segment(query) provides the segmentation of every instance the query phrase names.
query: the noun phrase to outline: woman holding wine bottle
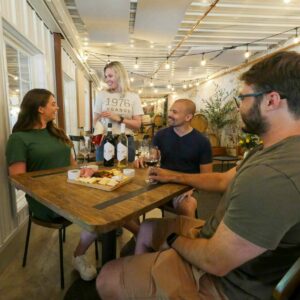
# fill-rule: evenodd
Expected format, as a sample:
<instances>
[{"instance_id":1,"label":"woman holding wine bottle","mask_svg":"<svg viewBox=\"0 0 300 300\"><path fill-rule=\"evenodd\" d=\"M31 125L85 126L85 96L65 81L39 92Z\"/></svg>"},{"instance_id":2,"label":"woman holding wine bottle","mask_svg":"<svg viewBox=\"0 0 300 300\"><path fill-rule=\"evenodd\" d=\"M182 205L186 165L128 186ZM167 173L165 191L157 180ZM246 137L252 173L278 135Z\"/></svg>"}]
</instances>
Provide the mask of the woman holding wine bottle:
<instances>
[{"instance_id":1,"label":"woman holding wine bottle","mask_svg":"<svg viewBox=\"0 0 300 300\"><path fill-rule=\"evenodd\" d=\"M113 61L106 65L104 69L104 75L105 81L108 86L107 90L101 92L97 95L94 110L94 125L99 119L107 132L108 123L112 123L112 133L116 138L120 133L120 125L125 124L126 128L125 132L128 140L128 161L130 162L134 161L135 153L135 148L133 136L133 131L138 130L141 126L142 115L144 115L139 96L131 91L127 72L121 63L117 61ZM103 161L103 143L96 150L96 161Z\"/></svg>"}]
</instances>

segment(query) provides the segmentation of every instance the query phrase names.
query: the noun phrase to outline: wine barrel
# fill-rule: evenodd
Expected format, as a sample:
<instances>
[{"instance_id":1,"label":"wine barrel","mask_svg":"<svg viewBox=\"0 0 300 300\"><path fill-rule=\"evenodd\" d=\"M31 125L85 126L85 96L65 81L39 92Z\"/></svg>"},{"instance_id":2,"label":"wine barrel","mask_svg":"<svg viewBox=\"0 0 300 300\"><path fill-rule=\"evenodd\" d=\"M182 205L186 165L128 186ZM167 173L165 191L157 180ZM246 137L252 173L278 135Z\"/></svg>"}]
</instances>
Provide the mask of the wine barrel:
<instances>
[{"instance_id":1,"label":"wine barrel","mask_svg":"<svg viewBox=\"0 0 300 300\"><path fill-rule=\"evenodd\" d=\"M218 139L216 135L214 134L208 134L207 136L209 140L212 147L215 147L219 145Z\"/></svg>"},{"instance_id":2,"label":"wine barrel","mask_svg":"<svg viewBox=\"0 0 300 300\"><path fill-rule=\"evenodd\" d=\"M205 132L208 126L208 121L206 117L202 114L198 113L200 114L195 114L191 122L191 126L201 132Z\"/></svg>"},{"instance_id":3,"label":"wine barrel","mask_svg":"<svg viewBox=\"0 0 300 300\"><path fill-rule=\"evenodd\" d=\"M159 127L163 126L163 117L160 115L155 115L153 118L153 123L155 127Z\"/></svg>"}]
</instances>

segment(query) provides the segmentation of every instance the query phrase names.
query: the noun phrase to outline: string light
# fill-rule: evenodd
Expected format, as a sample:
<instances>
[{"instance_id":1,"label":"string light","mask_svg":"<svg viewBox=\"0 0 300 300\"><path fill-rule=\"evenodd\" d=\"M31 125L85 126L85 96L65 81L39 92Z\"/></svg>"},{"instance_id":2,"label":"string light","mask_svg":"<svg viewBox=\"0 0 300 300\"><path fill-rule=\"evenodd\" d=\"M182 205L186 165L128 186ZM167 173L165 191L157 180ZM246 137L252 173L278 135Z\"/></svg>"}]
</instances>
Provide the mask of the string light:
<instances>
[{"instance_id":1,"label":"string light","mask_svg":"<svg viewBox=\"0 0 300 300\"><path fill-rule=\"evenodd\" d=\"M168 69L166 70L170 69L170 65L168 60L168 56L167 59L167 60L165 64L165 69Z\"/></svg>"},{"instance_id":2,"label":"string light","mask_svg":"<svg viewBox=\"0 0 300 300\"><path fill-rule=\"evenodd\" d=\"M82 61L85 62L86 62L89 56L90 55L86 52L84 52L82 57Z\"/></svg>"},{"instance_id":3,"label":"string light","mask_svg":"<svg viewBox=\"0 0 300 300\"><path fill-rule=\"evenodd\" d=\"M135 64L134 65L134 69L138 69L139 67L138 61L138 57L136 57Z\"/></svg>"},{"instance_id":4,"label":"string light","mask_svg":"<svg viewBox=\"0 0 300 300\"><path fill-rule=\"evenodd\" d=\"M249 52L248 48L248 43L246 47L247 47L246 49L246 53L245 51L244 55L247 60L249 58L251 53Z\"/></svg>"},{"instance_id":5,"label":"string light","mask_svg":"<svg viewBox=\"0 0 300 300\"><path fill-rule=\"evenodd\" d=\"M204 52L202 55L201 66L205 66L206 65L206 61L204 56Z\"/></svg>"},{"instance_id":6,"label":"string light","mask_svg":"<svg viewBox=\"0 0 300 300\"><path fill-rule=\"evenodd\" d=\"M299 41L298 32L298 28L299 27L295 28L296 32L294 39L294 43L298 43Z\"/></svg>"}]
</instances>

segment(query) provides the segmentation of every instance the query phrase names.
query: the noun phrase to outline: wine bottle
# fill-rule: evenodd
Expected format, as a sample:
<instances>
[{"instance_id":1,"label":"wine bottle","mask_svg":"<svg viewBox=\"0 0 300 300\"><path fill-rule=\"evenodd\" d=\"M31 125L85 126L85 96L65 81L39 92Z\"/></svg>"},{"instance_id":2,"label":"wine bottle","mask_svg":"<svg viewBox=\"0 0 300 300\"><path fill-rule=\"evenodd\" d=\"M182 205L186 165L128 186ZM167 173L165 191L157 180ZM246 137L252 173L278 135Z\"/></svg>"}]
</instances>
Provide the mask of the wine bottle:
<instances>
[{"instance_id":1,"label":"wine bottle","mask_svg":"<svg viewBox=\"0 0 300 300\"><path fill-rule=\"evenodd\" d=\"M115 166L114 165L115 148L114 143L114 138L112 134L112 124L110 123L108 123L107 135L105 136L104 141L104 158L103 165L109 167Z\"/></svg>"},{"instance_id":2,"label":"wine bottle","mask_svg":"<svg viewBox=\"0 0 300 300\"><path fill-rule=\"evenodd\" d=\"M125 125L123 122L121 125L121 132L118 138L117 145L117 156L118 166L119 168L123 168L127 167L128 163L128 141L125 132Z\"/></svg>"}]
</instances>

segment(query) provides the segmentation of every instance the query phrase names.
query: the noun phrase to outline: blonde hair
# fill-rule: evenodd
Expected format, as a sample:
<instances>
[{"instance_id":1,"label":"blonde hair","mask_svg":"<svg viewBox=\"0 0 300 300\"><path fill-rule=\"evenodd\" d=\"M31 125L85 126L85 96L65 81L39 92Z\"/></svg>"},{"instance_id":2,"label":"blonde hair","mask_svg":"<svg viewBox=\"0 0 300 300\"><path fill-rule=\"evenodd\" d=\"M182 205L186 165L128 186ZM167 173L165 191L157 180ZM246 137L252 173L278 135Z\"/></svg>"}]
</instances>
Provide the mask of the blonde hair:
<instances>
[{"instance_id":1,"label":"blonde hair","mask_svg":"<svg viewBox=\"0 0 300 300\"><path fill-rule=\"evenodd\" d=\"M104 75L107 68L114 70L117 80L121 95L124 96L127 92L131 91L130 86L130 84L128 74L126 70L123 65L123 64L117 61L113 61L109 63L104 67ZM111 92L113 91L109 90L107 90Z\"/></svg>"}]
</instances>

